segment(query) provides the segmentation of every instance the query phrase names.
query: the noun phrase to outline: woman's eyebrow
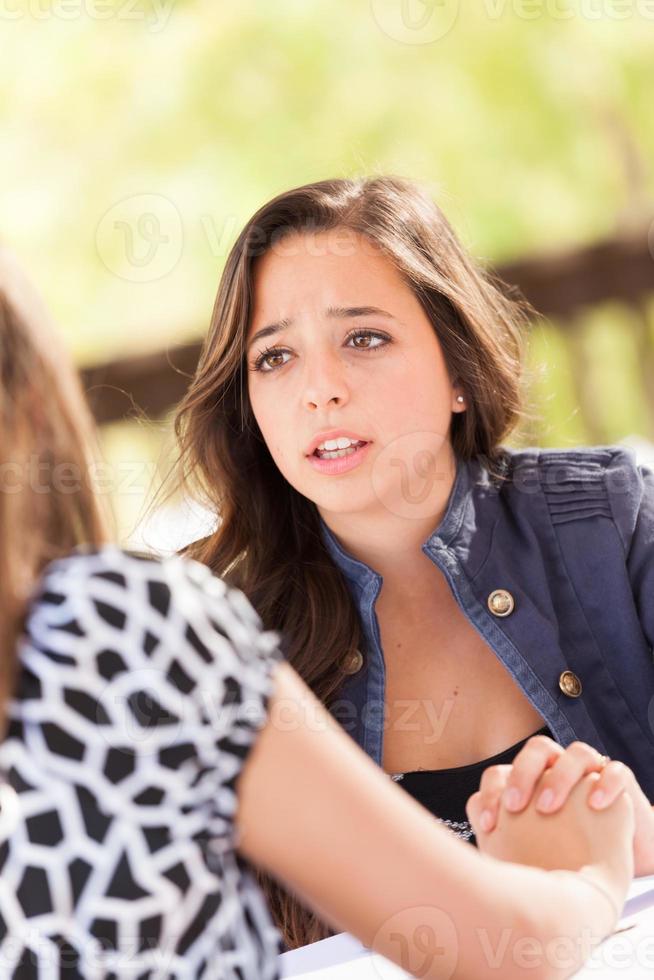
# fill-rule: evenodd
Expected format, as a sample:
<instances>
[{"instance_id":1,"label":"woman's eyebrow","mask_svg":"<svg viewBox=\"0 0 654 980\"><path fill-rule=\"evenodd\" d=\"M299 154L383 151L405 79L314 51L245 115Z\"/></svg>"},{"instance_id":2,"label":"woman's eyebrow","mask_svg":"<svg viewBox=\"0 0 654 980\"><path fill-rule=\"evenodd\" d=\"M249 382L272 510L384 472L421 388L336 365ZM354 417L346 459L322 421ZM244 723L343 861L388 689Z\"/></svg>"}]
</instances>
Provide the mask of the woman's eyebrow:
<instances>
[{"instance_id":1,"label":"woman's eyebrow","mask_svg":"<svg viewBox=\"0 0 654 980\"><path fill-rule=\"evenodd\" d=\"M373 315L382 316L391 319L395 319L393 315L375 306L364 306L352 307L330 306L325 311L325 316L329 318L352 318ZM278 322L270 324L262 328L255 333L248 344L248 348L257 341L294 327L294 319L284 318Z\"/></svg>"}]
</instances>

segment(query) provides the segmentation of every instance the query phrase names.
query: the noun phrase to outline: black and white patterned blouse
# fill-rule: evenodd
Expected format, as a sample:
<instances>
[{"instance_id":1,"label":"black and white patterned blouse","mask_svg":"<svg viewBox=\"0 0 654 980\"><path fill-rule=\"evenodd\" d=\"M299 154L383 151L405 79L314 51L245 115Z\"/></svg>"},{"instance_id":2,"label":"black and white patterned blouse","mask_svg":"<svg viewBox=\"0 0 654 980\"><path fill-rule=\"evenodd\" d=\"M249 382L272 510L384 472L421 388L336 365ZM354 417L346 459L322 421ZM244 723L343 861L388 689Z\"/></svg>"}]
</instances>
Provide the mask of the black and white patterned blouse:
<instances>
[{"instance_id":1,"label":"black and white patterned blouse","mask_svg":"<svg viewBox=\"0 0 654 980\"><path fill-rule=\"evenodd\" d=\"M272 980L278 977L277 954L284 948L248 864L235 852L236 783L266 716L274 666L281 657L275 632L262 632L258 616L241 592L230 589L201 564L174 558L159 562L109 546L93 551L81 550L48 566L31 601L19 650L20 672L15 695L9 706L10 726L0 756L0 966L1 978L197 978Z\"/></svg>"}]
</instances>

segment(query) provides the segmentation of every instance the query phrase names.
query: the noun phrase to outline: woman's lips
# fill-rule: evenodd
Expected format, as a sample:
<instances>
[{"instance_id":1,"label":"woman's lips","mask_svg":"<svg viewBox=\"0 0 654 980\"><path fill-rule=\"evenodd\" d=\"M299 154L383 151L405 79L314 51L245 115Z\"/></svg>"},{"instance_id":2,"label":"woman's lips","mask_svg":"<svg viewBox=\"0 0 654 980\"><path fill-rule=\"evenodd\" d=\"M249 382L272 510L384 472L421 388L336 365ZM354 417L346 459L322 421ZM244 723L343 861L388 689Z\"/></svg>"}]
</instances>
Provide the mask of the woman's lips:
<instances>
[{"instance_id":1,"label":"woman's lips","mask_svg":"<svg viewBox=\"0 0 654 980\"><path fill-rule=\"evenodd\" d=\"M352 452L341 457L331 458L321 458L314 454L307 457L314 469L323 474L328 475L339 475L346 472L360 465L367 453L369 446L373 443L367 442L357 448Z\"/></svg>"}]
</instances>

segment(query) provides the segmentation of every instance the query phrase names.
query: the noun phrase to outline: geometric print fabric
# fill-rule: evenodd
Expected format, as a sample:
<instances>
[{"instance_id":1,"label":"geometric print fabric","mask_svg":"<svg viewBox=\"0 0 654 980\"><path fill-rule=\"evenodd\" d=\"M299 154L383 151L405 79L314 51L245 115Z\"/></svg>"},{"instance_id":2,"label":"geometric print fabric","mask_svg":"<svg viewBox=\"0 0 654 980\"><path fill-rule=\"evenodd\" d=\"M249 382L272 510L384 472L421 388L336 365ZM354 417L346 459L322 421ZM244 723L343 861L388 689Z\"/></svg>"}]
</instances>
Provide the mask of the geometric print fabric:
<instances>
[{"instance_id":1,"label":"geometric print fabric","mask_svg":"<svg viewBox=\"0 0 654 980\"><path fill-rule=\"evenodd\" d=\"M158 560L107 546L93 550L81 548L48 566L31 599L20 644L17 685L9 707L9 726L0 757L0 978L202 978L208 980L275 980L282 943L248 863L234 850L237 777L267 716L274 665L282 658L276 633L262 631L259 617L240 590L231 589L200 563L177 557Z\"/></svg>"}]
</instances>

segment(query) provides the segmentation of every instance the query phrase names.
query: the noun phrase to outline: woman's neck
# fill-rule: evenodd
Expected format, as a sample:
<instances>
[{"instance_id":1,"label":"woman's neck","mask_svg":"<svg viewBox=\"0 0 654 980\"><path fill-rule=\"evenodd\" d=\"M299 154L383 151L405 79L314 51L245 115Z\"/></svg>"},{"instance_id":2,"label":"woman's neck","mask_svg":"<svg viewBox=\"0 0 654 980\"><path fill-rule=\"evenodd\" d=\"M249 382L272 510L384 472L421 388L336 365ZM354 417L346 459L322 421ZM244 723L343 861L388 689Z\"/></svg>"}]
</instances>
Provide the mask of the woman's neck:
<instances>
[{"instance_id":1,"label":"woman's neck","mask_svg":"<svg viewBox=\"0 0 654 980\"><path fill-rule=\"evenodd\" d=\"M438 498L432 497L434 506L430 508L430 513L412 519L395 514L380 502L377 508L355 513L320 512L322 519L348 553L369 566L383 578L386 591L393 588L394 583L401 584L404 593L413 582L416 586L424 579L425 569L431 564L421 547L440 524L446 511L456 474L456 461L453 456L450 464L445 471L444 478L439 483Z\"/></svg>"}]
</instances>

